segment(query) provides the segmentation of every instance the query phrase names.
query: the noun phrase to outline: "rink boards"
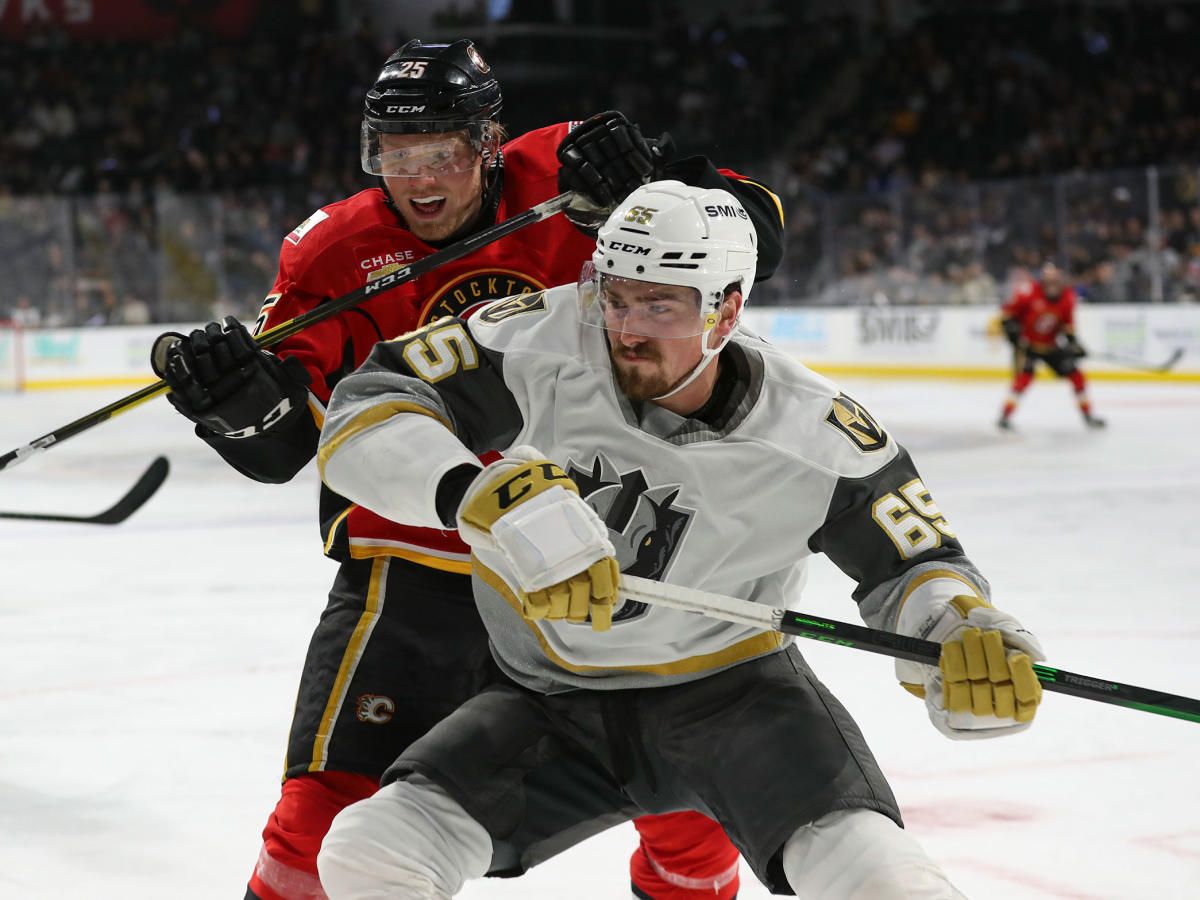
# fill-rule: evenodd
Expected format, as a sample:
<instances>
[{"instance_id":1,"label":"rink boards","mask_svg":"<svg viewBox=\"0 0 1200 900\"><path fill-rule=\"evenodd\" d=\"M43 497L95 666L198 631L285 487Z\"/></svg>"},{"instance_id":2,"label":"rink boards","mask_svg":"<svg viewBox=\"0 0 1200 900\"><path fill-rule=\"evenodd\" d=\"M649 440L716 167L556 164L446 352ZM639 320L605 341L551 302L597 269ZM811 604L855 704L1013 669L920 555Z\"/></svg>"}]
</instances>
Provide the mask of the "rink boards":
<instances>
[{"instance_id":1,"label":"rink boards","mask_svg":"<svg viewBox=\"0 0 1200 900\"><path fill-rule=\"evenodd\" d=\"M993 378L1005 376L1011 364L1011 349L999 334L996 310L990 307L754 307L752 300L744 315L746 326L820 371L833 375L902 375L953 378ZM152 380L147 355L155 337L165 331L188 332L196 323L158 325L39 329L22 331L0 330L0 389L20 380L26 390L128 385L135 388ZM1129 380L1149 378L1200 382L1200 306L1144 305L1088 305L1079 310L1077 331L1092 356L1086 361L1086 371L1100 379ZM1158 364L1179 350L1183 354L1166 374L1148 374L1103 358L1110 355L1134 363Z\"/></svg>"}]
</instances>

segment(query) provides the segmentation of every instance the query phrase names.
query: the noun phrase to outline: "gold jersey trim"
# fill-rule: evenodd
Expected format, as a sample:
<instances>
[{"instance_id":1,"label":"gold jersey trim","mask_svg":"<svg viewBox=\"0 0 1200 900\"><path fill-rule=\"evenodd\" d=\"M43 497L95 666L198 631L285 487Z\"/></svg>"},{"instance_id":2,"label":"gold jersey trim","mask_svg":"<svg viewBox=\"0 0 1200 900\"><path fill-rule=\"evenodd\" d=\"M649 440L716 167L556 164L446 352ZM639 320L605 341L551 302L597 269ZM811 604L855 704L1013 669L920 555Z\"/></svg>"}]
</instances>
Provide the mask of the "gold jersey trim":
<instances>
[{"instance_id":1,"label":"gold jersey trim","mask_svg":"<svg viewBox=\"0 0 1200 900\"><path fill-rule=\"evenodd\" d=\"M351 504L336 517L330 526L324 546L324 553L328 555L334 542L339 528L350 514L358 506L355 504Z\"/></svg>"},{"instance_id":2,"label":"gold jersey trim","mask_svg":"<svg viewBox=\"0 0 1200 900\"><path fill-rule=\"evenodd\" d=\"M951 570L929 570L914 578L905 589L897 607L897 616L911 595L922 586L931 581L942 579L949 579L960 582L969 588L970 595L978 599L985 605L990 605L981 593L977 585L970 581L961 574Z\"/></svg>"},{"instance_id":3,"label":"gold jersey trim","mask_svg":"<svg viewBox=\"0 0 1200 900\"><path fill-rule=\"evenodd\" d=\"M464 557L456 558L448 556L444 557L407 548L394 542L374 541L358 539L350 541L350 554L353 559L364 559L388 557L400 558L413 563L438 570L458 574L470 574L472 570L470 559Z\"/></svg>"},{"instance_id":4,"label":"gold jersey trim","mask_svg":"<svg viewBox=\"0 0 1200 900\"><path fill-rule=\"evenodd\" d=\"M374 628L383 610L384 596L389 560L382 558L373 563L364 609L347 644L314 741L312 755L308 768L309 772L323 771L327 762L329 745L334 727L345 700L348 688Z\"/></svg>"},{"instance_id":5,"label":"gold jersey trim","mask_svg":"<svg viewBox=\"0 0 1200 900\"><path fill-rule=\"evenodd\" d=\"M342 445L362 432L374 427L399 414L412 413L426 416L439 422L453 432L452 426L443 418L427 408L414 403L399 401L394 401L376 405L356 416L331 438L318 452L318 468L323 481L327 462Z\"/></svg>"},{"instance_id":6,"label":"gold jersey trim","mask_svg":"<svg viewBox=\"0 0 1200 900\"><path fill-rule=\"evenodd\" d=\"M740 182L752 185L762 190L771 198L775 205L778 213L781 225L785 225L785 217L781 201L777 194L762 184L745 177L738 176L734 179Z\"/></svg>"},{"instance_id":7,"label":"gold jersey trim","mask_svg":"<svg viewBox=\"0 0 1200 900\"><path fill-rule=\"evenodd\" d=\"M669 662L624 666L593 666L573 664L565 660L552 649L536 624L522 617L547 658L560 668L574 673L609 672L634 672L664 676L691 674L716 670L778 650L785 643L786 635L775 631L766 631L716 651ZM483 564L472 554L473 569L485 583L499 594L520 615L522 606L511 589L500 576Z\"/></svg>"}]
</instances>

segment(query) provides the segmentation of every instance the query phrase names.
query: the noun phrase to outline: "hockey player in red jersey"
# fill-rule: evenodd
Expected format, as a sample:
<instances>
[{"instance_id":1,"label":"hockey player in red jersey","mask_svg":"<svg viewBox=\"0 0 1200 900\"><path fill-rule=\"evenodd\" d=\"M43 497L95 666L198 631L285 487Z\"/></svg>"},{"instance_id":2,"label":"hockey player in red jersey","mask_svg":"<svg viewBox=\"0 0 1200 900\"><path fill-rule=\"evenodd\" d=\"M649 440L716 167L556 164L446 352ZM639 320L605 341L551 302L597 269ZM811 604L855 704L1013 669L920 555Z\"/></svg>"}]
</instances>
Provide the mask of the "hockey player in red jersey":
<instances>
[{"instance_id":1,"label":"hockey player in red jersey","mask_svg":"<svg viewBox=\"0 0 1200 900\"><path fill-rule=\"evenodd\" d=\"M660 176L732 191L747 209L760 238L757 277L769 277L782 253L782 209L769 189L698 157L673 159L668 141L650 142L618 111L544 128L503 143L500 85L470 40L444 45L409 42L389 58L366 99L361 138L362 165L381 185L316 211L282 241L277 279L253 329L257 334L569 189L604 208L613 206L643 182ZM264 844L246 896L263 900L323 899L315 859L330 822L342 808L376 791L381 774L409 744L494 679L494 666L471 593L468 549L453 531L406 527L373 514L322 487L319 512L325 553L340 564L327 605L313 636L301 679L288 747L281 797L264 831ZM594 248L594 230L606 216L577 211L540 222L282 341L269 353L258 349L244 326L232 319L156 342L155 367L172 388L171 403L196 424L196 433L234 468L259 482L286 482L314 458L326 401L337 382L361 363L377 341L395 338L440 317L465 316L486 301L572 281ZM639 819L642 842L630 861L634 895L652 900L729 899L738 890L738 853L715 823L695 812Z\"/></svg>"},{"instance_id":2,"label":"hockey player in red jersey","mask_svg":"<svg viewBox=\"0 0 1200 900\"><path fill-rule=\"evenodd\" d=\"M1041 268L1041 277L1018 290L1002 309L1001 327L1014 349L1014 373L1010 396L1006 400L997 424L1003 430L1011 430L1011 419L1021 396L1031 383L1036 362L1040 360L1060 377L1069 379L1074 389L1077 403L1086 425L1091 428L1102 428L1106 423L1092 413L1084 375L1077 365L1077 360L1087 355L1074 333L1075 292L1070 285L1065 284L1061 272L1054 263L1048 262Z\"/></svg>"}]
</instances>

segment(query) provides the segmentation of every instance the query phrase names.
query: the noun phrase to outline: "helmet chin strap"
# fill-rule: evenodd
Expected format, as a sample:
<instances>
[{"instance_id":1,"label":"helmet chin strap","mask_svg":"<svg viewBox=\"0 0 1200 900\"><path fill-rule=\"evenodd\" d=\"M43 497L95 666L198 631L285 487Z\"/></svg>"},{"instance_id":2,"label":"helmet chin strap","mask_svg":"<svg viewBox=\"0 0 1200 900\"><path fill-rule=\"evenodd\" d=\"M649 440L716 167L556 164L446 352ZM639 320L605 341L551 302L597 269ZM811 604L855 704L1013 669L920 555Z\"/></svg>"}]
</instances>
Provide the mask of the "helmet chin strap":
<instances>
[{"instance_id":1,"label":"helmet chin strap","mask_svg":"<svg viewBox=\"0 0 1200 900\"><path fill-rule=\"evenodd\" d=\"M685 388L697 378L720 353L731 337L732 333L721 340L717 347L709 349L706 345L709 333L707 331L701 335L701 345L702 359L680 382L664 394L651 398L651 402L655 402L670 398Z\"/></svg>"}]
</instances>

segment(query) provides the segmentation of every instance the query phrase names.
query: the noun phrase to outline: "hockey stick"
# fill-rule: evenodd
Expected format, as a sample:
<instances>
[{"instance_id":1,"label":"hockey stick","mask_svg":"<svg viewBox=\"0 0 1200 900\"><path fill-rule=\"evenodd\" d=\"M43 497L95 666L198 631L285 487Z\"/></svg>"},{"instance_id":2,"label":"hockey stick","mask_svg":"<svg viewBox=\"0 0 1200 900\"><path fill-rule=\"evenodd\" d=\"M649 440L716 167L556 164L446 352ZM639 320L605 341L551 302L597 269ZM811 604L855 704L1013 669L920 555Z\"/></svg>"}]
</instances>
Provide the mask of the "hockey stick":
<instances>
[{"instance_id":1,"label":"hockey stick","mask_svg":"<svg viewBox=\"0 0 1200 900\"><path fill-rule=\"evenodd\" d=\"M12 512L0 512L0 518L50 522L63 522L87 524L114 525L123 522L151 498L166 479L169 471L169 464L167 458L160 456L155 459L130 490L114 505L101 513L91 516Z\"/></svg>"},{"instance_id":2,"label":"hockey stick","mask_svg":"<svg viewBox=\"0 0 1200 900\"><path fill-rule=\"evenodd\" d=\"M789 610L775 609L750 601L681 587L634 576L621 575L621 593L628 599L705 615L711 617L934 666L938 665L942 644ZM1045 690L1200 723L1200 700L1073 673L1042 664L1034 664L1034 669Z\"/></svg>"},{"instance_id":3,"label":"hockey stick","mask_svg":"<svg viewBox=\"0 0 1200 900\"><path fill-rule=\"evenodd\" d=\"M1148 363L1144 360L1139 360L1111 353L1104 352L1095 354L1096 358L1108 361L1126 368L1155 373L1164 373L1170 370L1182 357L1184 353L1184 348L1180 347L1173 350L1169 357L1163 362L1156 364Z\"/></svg>"},{"instance_id":4,"label":"hockey stick","mask_svg":"<svg viewBox=\"0 0 1200 900\"><path fill-rule=\"evenodd\" d=\"M282 323L256 337L259 347L269 347L312 325L329 318L369 298L415 279L446 263L453 261L506 236L558 213L577 199L575 192L566 192L541 203L513 217L429 255L379 279L368 283L341 297L321 304L308 312ZM0 470L7 468L134 407L168 392L169 388L164 381L160 380L100 409L84 416L0 457Z\"/></svg>"}]
</instances>

